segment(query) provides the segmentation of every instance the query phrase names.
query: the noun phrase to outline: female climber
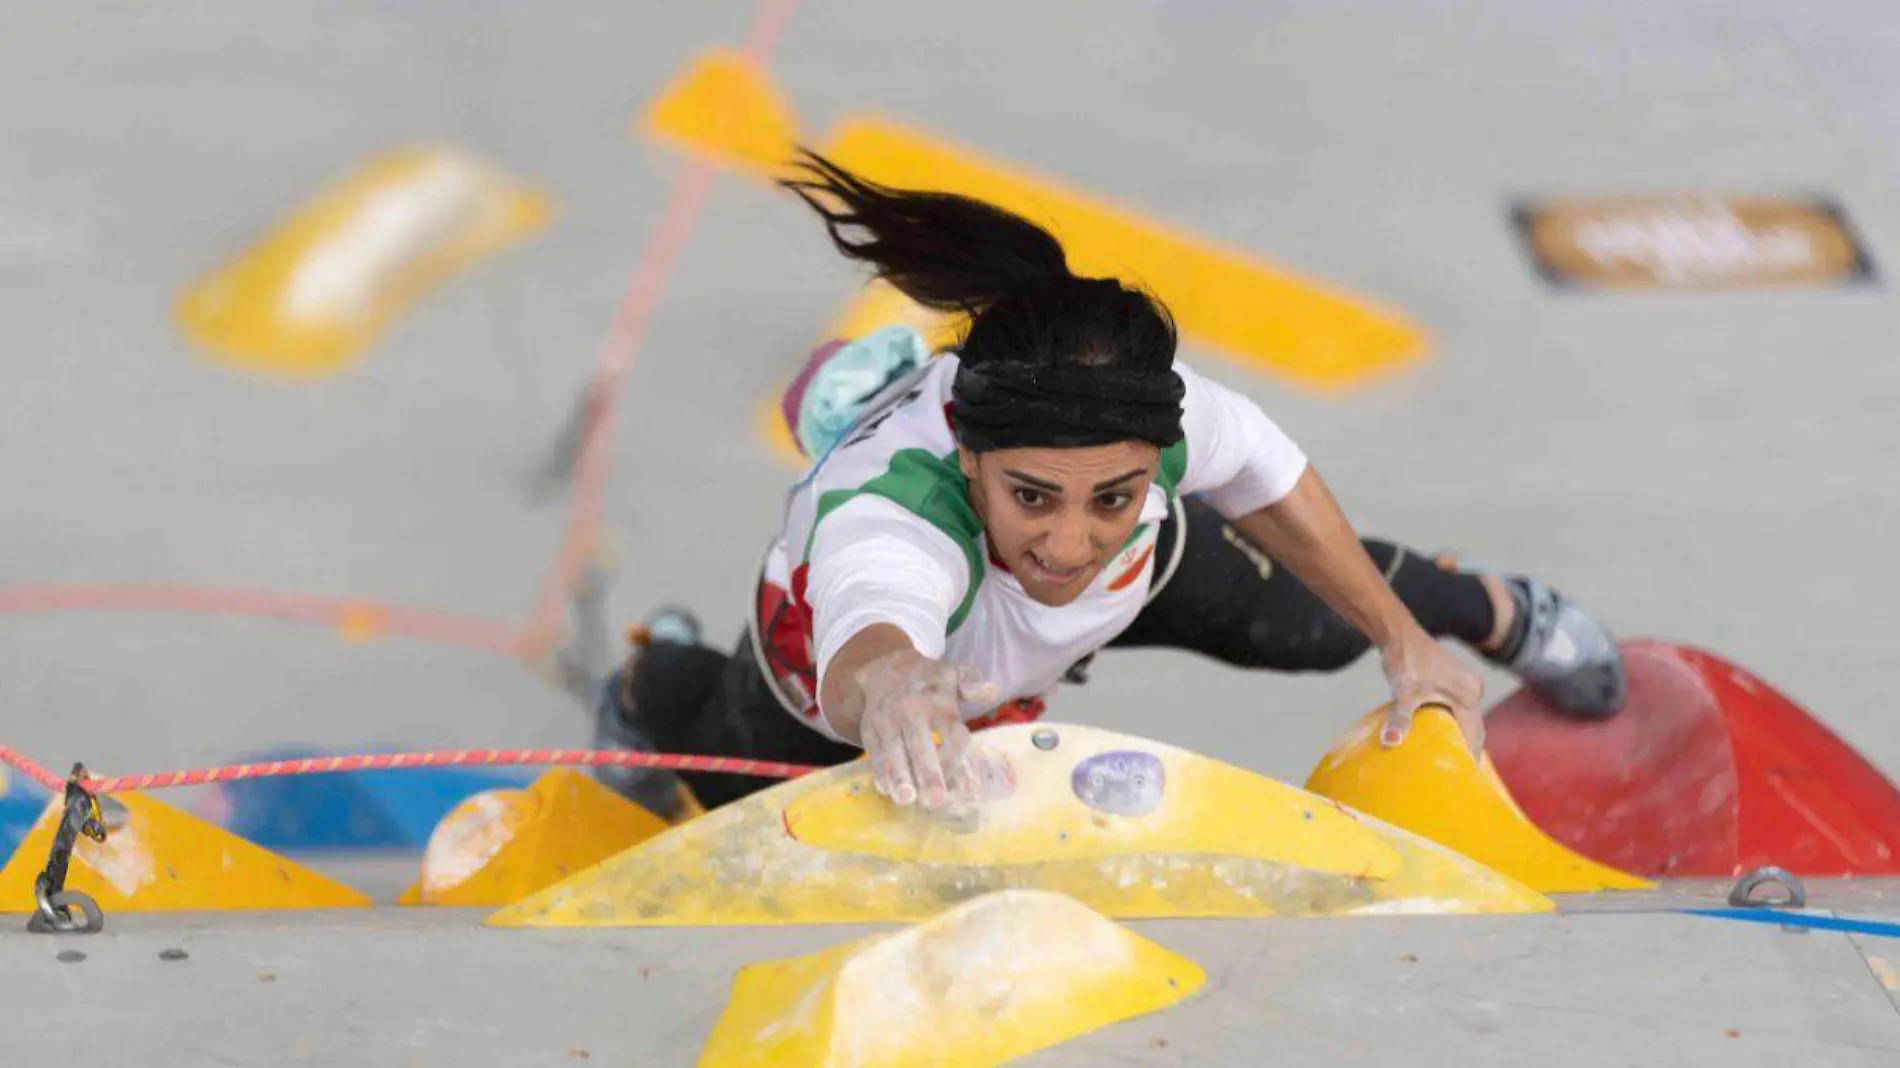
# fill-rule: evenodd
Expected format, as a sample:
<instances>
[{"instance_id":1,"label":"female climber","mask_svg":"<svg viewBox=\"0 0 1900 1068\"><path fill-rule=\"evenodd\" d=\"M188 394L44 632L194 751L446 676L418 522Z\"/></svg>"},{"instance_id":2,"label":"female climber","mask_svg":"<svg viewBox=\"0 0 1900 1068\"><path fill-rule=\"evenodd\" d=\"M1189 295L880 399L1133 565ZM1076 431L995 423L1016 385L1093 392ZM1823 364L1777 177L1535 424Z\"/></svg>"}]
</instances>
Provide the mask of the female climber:
<instances>
[{"instance_id":1,"label":"female climber","mask_svg":"<svg viewBox=\"0 0 1900 1068\"><path fill-rule=\"evenodd\" d=\"M730 656L704 646L691 613L668 608L647 621L626 664L602 687L598 744L829 765L867 756L877 789L897 803L932 807L1007 793L1010 772L970 743L973 729L1036 717L1059 682L1075 681L1103 647L1171 646L1244 667L1292 672L1341 670L1375 647L1393 696L1383 740L1396 745L1422 705L1447 705L1474 750L1482 745L1481 678L1436 639L1453 636L1578 716L1611 716L1624 700L1623 666L1610 632L1586 611L1533 578L1468 571L1387 542L1360 539L1301 449L1254 403L1178 362L1175 324L1157 298L1114 279L1076 276L1054 236L1024 218L961 195L888 189L809 152L784 184L821 216L836 247L919 304L965 317L961 342L936 358L884 360L891 370L842 435L809 444L817 458L787 498L780 530L766 553L746 634ZM770 784L754 778L687 774L699 802L715 807ZM649 807L666 808L662 776L617 769L602 776ZM883 332L852 344L891 344Z\"/></svg>"}]
</instances>

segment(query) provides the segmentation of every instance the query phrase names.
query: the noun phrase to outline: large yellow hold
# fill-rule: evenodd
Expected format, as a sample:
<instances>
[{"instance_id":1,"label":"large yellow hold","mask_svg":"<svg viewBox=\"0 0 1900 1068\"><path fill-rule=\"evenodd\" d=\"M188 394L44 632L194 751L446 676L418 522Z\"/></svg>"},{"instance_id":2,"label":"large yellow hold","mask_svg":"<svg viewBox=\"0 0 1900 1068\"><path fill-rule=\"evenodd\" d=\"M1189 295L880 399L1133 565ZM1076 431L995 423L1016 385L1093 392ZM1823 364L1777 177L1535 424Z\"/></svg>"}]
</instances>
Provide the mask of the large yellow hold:
<instances>
[{"instance_id":1,"label":"large yellow hold","mask_svg":"<svg viewBox=\"0 0 1900 1068\"><path fill-rule=\"evenodd\" d=\"M749 966L738 975L730 1003L698 1061L700 1068L789 1065L817 1068L907 1068L918 1065L993 1066L1130 1018L1158 1011L1186 998L1205 985L1205 972L1193 962L1140 937L1065 896L1037 891L1009 891L985 895L906 930L855 941L816 955Z\"/></svg>"},{"instance_id":2,"label":"large yellow hold","mask_svg":"<svg viewBox=\"0 0 1900 1068\"><path fill-rule=\"evenodd\" d=\"M1118 277L1152 289L1168 306L1185 335L1229 357L1315 391L1339 393L1413 364L1425 353L1425 340L1417 327L1387 310L1233 248L1226 248L1042 176L891 122L866 117L843 122L825 151L838 163L878 182L898 187L939 189L981 199L1045 225L1063 242L1071 270L1086 276Z\"/></svg>"},{"instance_id":3,"label":"large yellow hold","mask_svg":"<svg viewBox=\"0 0 1900 1068\"><path fill-rule=\"evenodd\" d=\"M109 834L103 844L81 837L75 846L66 888L91 894L108 916L117 911L293 909L371 906L367 895L144 794L129 792L100 798ZM62 801L55 797L0 874L0 912L29 912L35 909L33 883L45 866L56 828L63 815Z\"/></svg>"},{"instance_id":4,"label":"large yellow hold","mask_svg":"<svg viewBox=\"0 0 1900 1068\"><path fill-rule=\"evenodd\" d=\"M1452 716L1435 706L1419 712L1405 741L1396 748L1387 748L1377 740L1387 712L1382 708L1365 717L1324 756L1306 783L1307 789L1431 839L1506 874L1543 893L1575 893L1653 888L1654 884L1583 857L1551 839L1520 812L1487 757L1474 759Z\"/></svg>"},{"instance_id":5,"label":"large yellow hold","mask_svg":"<svg viewBox=\"0 0 1900 1068\"><path fill-rule=\"evenodd\" d=\"M456 150L415 148L387 153L321 192L260 243L193 287L181 300L176 314L188 335L220 359L241 368L302 378L334 374L351 364L403 310L451 273L545 226L550 211L546 200L474 157Z\"/></svg>"},{"instance_id":6,"label":"large yellow hold","mask_svg":"<svg viewBox=\"0 0 1900 1068\"><path fill-rule=\"evenodd\" d=\"M1018 789L1007 799L951 813L896 806L874 791L865 762L858 761L789 781L701 816L491 916L493 926L621 926L912 922L981 894L1009 888L1063 892L1115 918L1328 915L1392 911L1485 913L1551 911L1549 899L1456 853L1309 793L1178 748L1091 727L1043 724L1003 726L980 732L975 743L1006 757L1016 770Z\"/></svg>"},{"instance_id":7,"label":"large yellow hold","mask_svg":"<svg viewBox=\"0 0 1900 1068\"><path fill-rule=\"evenodd\" d=\"M560 767L543 774L525 790L488 790L468 797L439 822L425 850L421 878L398 899L401 904L498 907L516 901L666 830L666 822L585 774Z\"/></svg>"}]
</instances>

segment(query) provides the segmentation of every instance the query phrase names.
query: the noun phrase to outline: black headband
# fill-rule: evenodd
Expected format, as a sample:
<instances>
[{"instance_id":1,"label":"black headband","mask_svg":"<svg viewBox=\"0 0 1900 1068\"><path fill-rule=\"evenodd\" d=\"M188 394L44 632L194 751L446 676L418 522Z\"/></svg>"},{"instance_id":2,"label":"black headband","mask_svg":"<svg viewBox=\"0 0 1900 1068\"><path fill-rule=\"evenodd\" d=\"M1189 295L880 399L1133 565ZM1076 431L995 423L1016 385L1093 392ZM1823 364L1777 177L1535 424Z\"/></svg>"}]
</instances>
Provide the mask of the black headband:
<instances>
[{"instance_id":1,"label":"black headband","mask_svg":"<svg viewBox=\"0 0 1900 1068\"><path fill-rule=\"evenodd\" d=\"M1058 366L1008 362L959 366L954 382L952 412L954 430L960 443L975 452L1022 447L1081 447L1138 439L1165 449L1181 440L1183 382L1171 368L1159 371L1133 371L1111 367Z\"/></svg>"}]
</instances>

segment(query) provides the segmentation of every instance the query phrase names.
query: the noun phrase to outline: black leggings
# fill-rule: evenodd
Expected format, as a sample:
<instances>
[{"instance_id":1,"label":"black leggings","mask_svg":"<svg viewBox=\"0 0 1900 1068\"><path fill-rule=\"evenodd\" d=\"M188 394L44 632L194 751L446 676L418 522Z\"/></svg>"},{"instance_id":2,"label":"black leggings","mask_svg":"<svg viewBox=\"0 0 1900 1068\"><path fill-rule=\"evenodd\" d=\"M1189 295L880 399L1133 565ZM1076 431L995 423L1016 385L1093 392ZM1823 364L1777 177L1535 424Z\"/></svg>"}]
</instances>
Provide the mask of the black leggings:
<instances>
[{"instance_id":1,"label":"black leggings","mask_svg":"<svg viewBox=\"0 0 1900 1068\"><path fill-rule=\"evenodd\" d=\"M1168 647L1190 650L1240 667L1289 672L1332 672L1347 667L1370 649L1370 641L1295 577L1270 559L1251 539L1201 499L1190 496L1159 530L1157 580L1163 587L1124 632L1109 643L1110 647ZM1417 552L1389 542L1366 538L1362 543L1395 592L1428 633L1476 645L1490 637L1495 616L1488 593L1476 576L1444 570ZM1171 575L1165 568L1178 543L1183 551Z\"/></svg>"},{"instance_id":2,"label":"black leggings","mask_svg":"<svg viewBox=\"0 0 1900 1068\"><path fill-rule=\"evenodd\" d=\"M633 704L660 752L734 757L820 766L842 764L861 754L859 748L835 742L795 719L780 703L769 684L749 632L741 632L735 652L729 655L704 646L654 642L642 655L630 689ZM715 808L774 784L773 780L723 773L679 773L704 807ZM607 687L610 694L618 688L618 677Z\"/></svg>"},{"instance_id":3,"label":"black leggings","mask_svg":"<svg viewBox=\"0 0 1900 1068\"><path fill-rule=\"evenodd\" d=\"M1111 648L1166 647L1192 651L1236 666L1285 672L1337 671L1353 663L1371 647L1363 635L1205 502L1188 497L1158 530L1156 582L1163 584L1128 629L1108 644ZM744 634L731 656L706 647L657 643L645 651L631 689L633 703L661 751L728 756L827 766L854 759L859 749L829 740L797 720L781 706L767 682L750 636ZM1393 543L1367 539L1364 547L1427 632L1477 645L1490 635L1495 618L1489 596L1476 576L1440 569L1432 560ZM682 777L704 805L714 808L771 785L771 781L738 775L685 773Z\"/></svg>"}]
</instances>

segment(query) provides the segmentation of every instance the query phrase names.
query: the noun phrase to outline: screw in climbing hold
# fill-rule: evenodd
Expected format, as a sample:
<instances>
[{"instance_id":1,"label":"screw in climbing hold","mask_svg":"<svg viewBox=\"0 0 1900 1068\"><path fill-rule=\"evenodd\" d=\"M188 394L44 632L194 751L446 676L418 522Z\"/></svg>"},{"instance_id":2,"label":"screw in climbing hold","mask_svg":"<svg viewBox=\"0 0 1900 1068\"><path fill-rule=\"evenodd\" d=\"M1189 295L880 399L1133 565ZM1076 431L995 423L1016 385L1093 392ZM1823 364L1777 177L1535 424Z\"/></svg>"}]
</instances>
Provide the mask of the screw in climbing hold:
<instances>
[{"instance_id":1,"label":"screw in climbing hold","mask_svg":"<svg viewBox=\"0 0 1900 1068\"><path fill-rule=\"evenodd\" d=\"M1805 907L1807 903L1807 894L1801 881L1789 871L1777 866L1763 866L1750 871L1736 883L1729 896L1729 903L1736 907L1779 907L1797 909ZM1755 891L1768 884L1778 884L1787 894L1785 901L1777 902L1756 898Z\"/></svg>"},{"instance_id":2,"label":"screw in climbing hold","mask_svg":"<svg viewBox=\"0 0 1900 1068\"><path fill-rule=\"evenodd\" d=\"M1756 868L1740 879L1730 893L1729 904L1739 908L1754 908L1799 910L1807 905L1806 889L1798 878L1786 870L1777 866L1764 866ZM1786 899L1779 902L1757 898L1754 892L1770 883L1780 885L1786 892ZM1807 934L1811 928L1797 922L1788 922L1781 924L1782 931L1798 934Z\"/></svg>"},{"instance_id":3,"label":"screw in climbing hold","mask_svg":"<svg viewBox=\"0 0 1900 1068\"><path fill-rule=\"evenodd\" d=\"M1059 735L1055 730L1048 728L1039 728L1032 735L1032 743L1037 749L1045 751L1054 750L1059 743Z\"/></svg>"},{"instance_id":4,"label":"screw in climbing hold","mask_svg":"<svg viewBox=\"0 0 1900 1068\"><path fill-rule=\"evenodd\" d=\"M97 796L100 819L107 832L116 832L124 828L129 817L129 812L123 803L110 796Z\"/></svg>"}]
</instances>

